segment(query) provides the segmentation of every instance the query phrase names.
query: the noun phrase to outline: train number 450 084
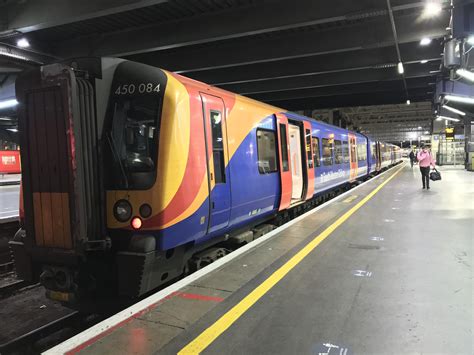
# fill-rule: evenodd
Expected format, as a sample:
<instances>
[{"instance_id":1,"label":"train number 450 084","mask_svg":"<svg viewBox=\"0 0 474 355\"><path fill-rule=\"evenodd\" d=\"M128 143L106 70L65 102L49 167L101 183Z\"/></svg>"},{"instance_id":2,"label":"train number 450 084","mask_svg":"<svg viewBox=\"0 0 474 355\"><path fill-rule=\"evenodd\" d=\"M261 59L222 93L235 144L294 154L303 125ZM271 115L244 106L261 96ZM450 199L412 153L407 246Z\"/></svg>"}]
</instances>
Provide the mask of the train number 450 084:
<instances>
[{"instance_id":1,"label":"train number 450 084","mask_svg":"<svg viewBox=\"0 0 474 355\"><path fill-rule=\"evenodd\" d=\"M160 91L160 84L148 83L141 83L139 84L125 84L119 85L115 91L116 96L117 95L131 95L137 93L143 94L146 93L159 93Z\"/></svg>"}]
</instances>

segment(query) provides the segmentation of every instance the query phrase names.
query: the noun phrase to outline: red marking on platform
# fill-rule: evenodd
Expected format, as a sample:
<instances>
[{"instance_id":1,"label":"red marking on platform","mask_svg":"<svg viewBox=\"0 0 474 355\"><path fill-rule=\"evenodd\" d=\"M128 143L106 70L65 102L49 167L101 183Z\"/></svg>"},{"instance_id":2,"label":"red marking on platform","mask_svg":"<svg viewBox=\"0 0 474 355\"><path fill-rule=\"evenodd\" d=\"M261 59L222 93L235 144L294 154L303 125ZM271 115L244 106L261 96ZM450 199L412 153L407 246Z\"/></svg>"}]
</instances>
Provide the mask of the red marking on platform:
<instances>
[{"instance_id":1,"label":"red marking on platform","mask_svg":"<svg viewBox=\"0 0 474 355\"><path fill-rule=\"evenodd\" d=\"M186 299L191 299L207 301L222 302L224 298L213 296L207 296L198 294L190 293L185 293L177 291L170 294L162 299L140 311L133 314L129 317L109 328L98 334L92 338L65 353L67 355L74 355L80 352L84 349L113 332L115 330L125 325L135 318L138 317L155 308L161 303L166 300L170 299L174 297L180 297Z\"/></svg>"},{"instance_id":2,"label":"red marking on platform","mask_svg":"<svg viewBox=\"0 0 474 355\"><path fill-rule=\"evenodd\" d=\"M69 355L73 355L78 353L87 347L91 345L97 341L108 335L118 328L119 328L125 325L135 318L138 317L155 308L161 303L166 300L171 298L176 295L177 292L174 292L169 295L145 308L144 309L133 314L127 318L113 326L103 331L92 338L88 340L67 352L64 354Z\"/></svg>"},{"instance_id":3,"label":"red marking on platform","mask_svg":"<svg viewBox=\"0 0 474 355\"><path fill-rule=\"evenodd\" d=\"M207 301L221 302L225 299L224 298L215 296L208 296L199 294L189 293L176 292L175 295L175 296L180 297L185 299L189 299Z\"/></svg>"}]
</instances>

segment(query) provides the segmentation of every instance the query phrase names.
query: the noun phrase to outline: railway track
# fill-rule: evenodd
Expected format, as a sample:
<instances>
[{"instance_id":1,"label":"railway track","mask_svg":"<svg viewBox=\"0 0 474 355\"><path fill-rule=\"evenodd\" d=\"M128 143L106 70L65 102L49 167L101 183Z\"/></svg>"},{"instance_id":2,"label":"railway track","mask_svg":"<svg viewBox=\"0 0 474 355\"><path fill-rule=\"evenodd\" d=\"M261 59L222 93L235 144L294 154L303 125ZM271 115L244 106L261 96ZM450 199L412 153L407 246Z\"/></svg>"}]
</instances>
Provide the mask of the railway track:
<instances>
[{"instance_id":1,"label":"railway track","mask_svg":"<svg viewBox=\"0 0 474 355\"><path fill-rule=\"evenodd\" d=\"M0 345L0 354L38 353L46 349L56 343L55 339L61 341L62 337L58 338L53 336L55 333L62 332L68 328L74 328L75 325L82 320L83 316L78 312L74 312L72 313L50 322L36 329L11 340L8 342Z\"/></svg>"}]
</instances>

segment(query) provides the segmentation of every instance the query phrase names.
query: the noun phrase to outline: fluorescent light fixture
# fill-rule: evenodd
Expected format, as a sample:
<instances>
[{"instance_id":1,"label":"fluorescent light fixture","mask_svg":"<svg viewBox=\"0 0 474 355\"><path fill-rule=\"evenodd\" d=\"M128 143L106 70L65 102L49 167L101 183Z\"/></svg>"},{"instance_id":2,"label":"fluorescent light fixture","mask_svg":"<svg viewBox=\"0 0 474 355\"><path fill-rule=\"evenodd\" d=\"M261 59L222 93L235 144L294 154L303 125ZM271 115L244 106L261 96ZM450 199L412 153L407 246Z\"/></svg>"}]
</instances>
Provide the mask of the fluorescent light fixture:
<instances>
[{"instance_id":1,"label":"fluorescent light fixture","mask_svg":"<svg viewBox=\"0 0 474 355\"><path fill-rule=\"evenodd\" d=\"M467 38L467 43L471 45L474 45L474 35L472 35Z\"/></svg>"},{"instance_id":2,"label":"fluorescent light fixture","mask_svg":"<svg viewBox=\"0 0 474 355\"><path fill-rule=\"evenodd\" d=\"M431 38L430 38L424 37L426 38L422 38L420 42L420 45L425 46L429 45L431 42L432 41Z\"/></svg>"},{"instance_id":3,"label":"fluorescent light fixture","mask_svg":"<svg viewBox=\"0 0 474 355\"><path fill-rule=\"evenodd\" d=\"M9 131L14 132L18 132L18 129L14 128L10 128L12 129L6 129Z\"/></svg>"},{"instance_id":4,"label":"fluorescent light fixture","mask_svg":"<svg viewBox=\"0 0 474 355\"><path fill-rule=\"evenodd\" d=\"M411 101L410 100L406 100L406 104L409 105L411 104Z\"/></svg>"},{"instance_id":5,"label":"fluorescent light fixture","mask_svg":"<svg viewBox=\"0 0 474 355\"><path fill-rule=\"evenodd\" d=\"M0 109L12 107L16 106L18 103L19 102L15 99L12 99L8 100L0 101Z\"/></svg>"},{"instance_id":6,"label":"fluorescent light fixture","mask_svg":"<svg viewBox=\"0 0 474 355\"><path fill-rule=\"evenodd\" d=\"M427 131L424 131L424 134L429 134L431 132Z\"/></svg>"},{"instance_id":7,"label":"fluorescent light fixture","mask_svg":"<svg viewBox=\"0 0 474 355\"><path fill-rule=\"evenodd\" d=\"M421 60L420 62L421 64L425 64L429 61L427 60Z\"/></svg>"},{"instance_id":8,"label":"fluorescent light fixture","mask_svg":"<svg viewBox=\"0 0 474 355\"><path fill-rule=\"evenodd\" d=\"M462 77L471 81L474 81L474 73L468 70L464 69L458 69L457 71L456 69L456 74L457 74Z\"/></svg>"},{"instance_id":9,"label":"fluorescent light fixture","mask_svg":"<svg viewBox=\"0 0 474 355\"><path fill-rule=\"evenodd\" d=\"M17 41L17 46L21 48L26 48L30 46L30 44L26 38L21 38L21 39Z\"/></svg>"},{"instance_id":10,"label":"fluorescent light fixture","mask_svg":"<svg viewBox=\"0 0 474 355\"><path fill-rule=\"evenodd\" d=\"M470 97L459 96L455 95L445 95L444 98L445 100L462 103L470 104L474 104L474 98Z\"/></svg>"},{"instance_id":11,"label":"fluorescent light fixture","mask_svg":"<svg viewBox=\"0 0 474 355\"><path fill-rule=\"evenodd\" d=\"M400 74L403 74L404 73L404 69L403 64L402 62L399 62L397 66L398 70L399 75Z\"/></svg>"},{"instance_id":12,"label":"fluorescent light fixture","mask_svg":"<svg viewBox=\"0 0 474 355\"><path fill-rule=\"evenodd\" d=\"M420 126L418 126L418 129L422 129L422 127Z\"/></svg>"},{"instance_id":13,"label":"fluorescent light fixture","mask_svg":"<svg viewBox=\"0 0 474 355\"><path fill-rule=\"evenodd\" d=\"M466 113L462 111L447 105L446 105L441 106L445 109L446 109L454 113L464 116L466 115Z\"/></svg>"},{"instance_id":14,"label":"fluorescent light fixture","mask_svg":"<svg viewBox=\"0 0 474 355\"><path fill-rule=\"evenodd\" d=\"M441 4L432 0L427 2L424 8L423 14L427 17L432 17L436 16L440 14L442 10Z\"/></svg>"},{"instance_id":15,"label":"fluorescent light fixture","mask_svg":"<svg viewBox=\"0 0 474 355\"><path fill-rule=\"evenodd\" d=\"M0 121L9 121L13 119L9 117L0 117Z\"/></svg>"},{"instance_id":16,"label":"fluorescent light fixture","mask_svg":"<svg viewBox=\"0 0 474 355\"><path fill-rule=\"evenodd\" d=\"M450 121L458 122L460 121L459 119L445 116L438 116L437 119L442 120L442 119Z\"/></svg>"}]
</instances>

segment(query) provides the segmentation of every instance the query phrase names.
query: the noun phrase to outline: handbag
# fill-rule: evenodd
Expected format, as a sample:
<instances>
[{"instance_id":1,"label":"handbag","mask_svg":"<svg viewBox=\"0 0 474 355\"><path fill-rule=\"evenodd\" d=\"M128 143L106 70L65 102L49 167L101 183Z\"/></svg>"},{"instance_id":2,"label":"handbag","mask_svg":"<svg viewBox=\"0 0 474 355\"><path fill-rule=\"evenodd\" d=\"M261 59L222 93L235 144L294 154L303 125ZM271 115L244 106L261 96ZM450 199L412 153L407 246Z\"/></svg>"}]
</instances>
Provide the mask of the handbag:
<instances>
[{"instance_id":1,"label":"handbag","mask_svg":"<svg viewBox=\"0 0 474 355\"><path fill-rule=\"evenodd\" d=\"M432 171L429 175L430 180L435 181L441 180L441 175L435 168L434 171Z\"/></svg>"}]
</instances>

